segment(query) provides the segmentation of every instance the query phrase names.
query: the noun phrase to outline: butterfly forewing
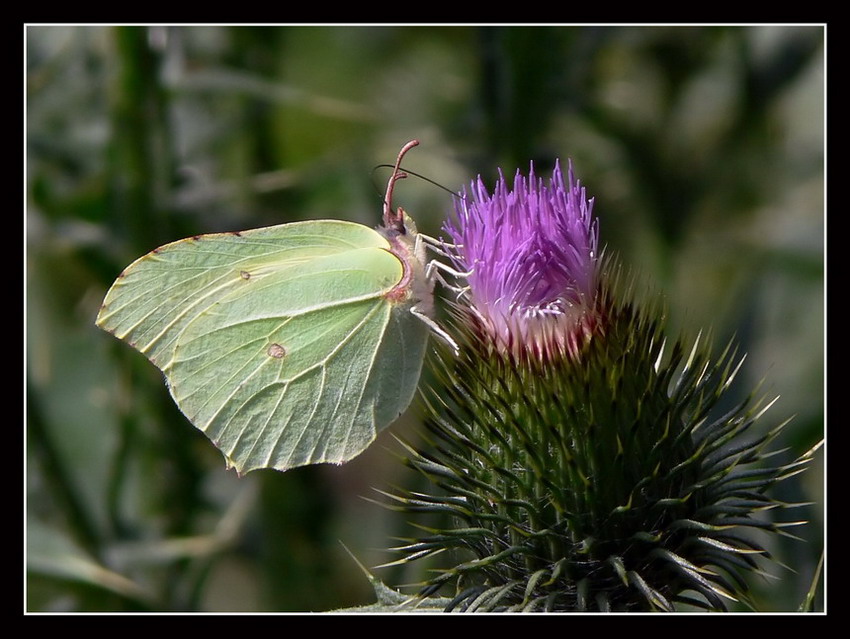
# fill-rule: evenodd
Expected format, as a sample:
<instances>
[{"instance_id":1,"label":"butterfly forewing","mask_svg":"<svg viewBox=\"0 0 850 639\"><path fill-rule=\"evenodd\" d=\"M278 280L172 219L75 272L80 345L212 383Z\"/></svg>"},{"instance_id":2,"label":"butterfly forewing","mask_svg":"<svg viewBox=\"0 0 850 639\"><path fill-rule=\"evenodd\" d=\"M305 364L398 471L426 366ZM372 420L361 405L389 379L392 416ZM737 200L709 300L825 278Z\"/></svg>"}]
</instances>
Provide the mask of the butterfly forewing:
<instances>
[{"instance_id":1,"label":"butterfly forewing","mask_svg":"<svg viewBox=\"0 0 850 639\"><path fill-rule=\"evenodd\" d=\"M111 287L97 323L140 350L165 372L171 392L182 412L215 443L240 472L263 467L285 469L310 463L347 461L360 452L409 405L418 384L428 329L409 312L410 302L386 295L402 279L403 267L384 237L368 227L345 222L318 221L291 224L239 233L202 236L167 245L132 264Z\"/></svg>"},{"instance_id":2,"label":"butterfly forewing","mask_svg":"<svg viewBox=\"0 0 850 639\"><path fill-rule=\"evenodd\" d=\"M119 277L108 292L97 319L97 325L119 337L144 354L161 369L167 369L177 339L186 325L218 300L281 269L298 269L314 260L369 247L386 248L386 240L371 228L348 222L324 220L288 224L235 233L211 234L184 239L158 248L130 265Z\"/></svg>"}]
</instances>

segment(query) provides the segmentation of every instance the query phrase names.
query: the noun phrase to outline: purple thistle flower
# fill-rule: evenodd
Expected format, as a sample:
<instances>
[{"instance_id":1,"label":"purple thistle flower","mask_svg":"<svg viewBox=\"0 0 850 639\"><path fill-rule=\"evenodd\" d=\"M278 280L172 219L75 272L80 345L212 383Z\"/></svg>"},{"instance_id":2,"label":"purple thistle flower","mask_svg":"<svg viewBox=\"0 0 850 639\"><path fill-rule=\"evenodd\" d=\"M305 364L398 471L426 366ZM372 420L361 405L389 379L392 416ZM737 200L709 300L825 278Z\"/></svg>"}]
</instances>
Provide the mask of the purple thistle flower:
<instances>
[{"instance_id":1,"label":"purple thistle flower","mask_svg":"<svg viewBox=\"0 0 850 639\"><path fill-rule=\"evenodd\" d=\"M571 162L567 171L570 183L566 184L558 162L548 185L534 174L533 164L527 179L517 171L512 191L501 174L492 197L480 177L471 184L472 198L465 191L455 201L455 216L444 228L457 246L452 257L458 270L468 272L468 301L473 314L483 325L499 348L515 353L526 351L541 357L559 354L574 355L594 326L593 311L596 296L598 225L592 216L593 199L587 201L584 188L574 178Z\"/></svg>"}]
</instances>

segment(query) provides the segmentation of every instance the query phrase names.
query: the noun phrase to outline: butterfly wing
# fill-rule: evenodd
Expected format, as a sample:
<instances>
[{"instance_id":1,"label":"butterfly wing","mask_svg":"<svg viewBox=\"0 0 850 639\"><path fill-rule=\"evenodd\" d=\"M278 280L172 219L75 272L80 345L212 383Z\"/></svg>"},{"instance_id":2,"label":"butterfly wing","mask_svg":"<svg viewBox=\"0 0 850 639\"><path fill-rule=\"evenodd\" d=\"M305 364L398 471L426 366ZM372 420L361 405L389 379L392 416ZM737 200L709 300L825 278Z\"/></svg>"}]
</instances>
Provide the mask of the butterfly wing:
<instances>
[{"instance_id":1,"label":"butterfly wing","mask_svg":"<svg viewBox=\"0 0 850 639\"><path fill-rule=\"evenodd\" d=\"M239 233L200 236L164 246L129 266L109 291L97 323L146 355L165 373L172 396L186 416L216 444L240 473L267 466L283 470L306 464L323 462L342 463L357 455L410 404L417 385L428 331L408 311L408 303L385 297L403 276L403 267L382 235L364 226L340 221L316 221L283 225Z\"/></svg>"}]
</instances>

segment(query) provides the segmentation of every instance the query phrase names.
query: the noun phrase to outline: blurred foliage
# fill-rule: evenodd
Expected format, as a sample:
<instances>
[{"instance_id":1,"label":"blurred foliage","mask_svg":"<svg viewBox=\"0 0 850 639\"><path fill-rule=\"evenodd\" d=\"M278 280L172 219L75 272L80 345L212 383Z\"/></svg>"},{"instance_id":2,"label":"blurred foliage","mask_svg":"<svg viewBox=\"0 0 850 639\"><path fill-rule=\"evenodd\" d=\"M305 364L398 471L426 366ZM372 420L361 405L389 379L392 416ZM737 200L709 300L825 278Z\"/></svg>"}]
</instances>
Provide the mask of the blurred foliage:
<instances>
[{"instance_id":1,"label":"blurred foliage","mask_svg":"<svg viewBox=\"0 0 850 639\"><path fill-rule=\"evenodd\" d=\"M26 29L26 157L27 609L31 611L153 611L326 610L372 602L371 587L340 541L368 567L393 559L379 550L410 531L404 520L360 497L409 478L386 448L399 449L388 432L370 451L346 466L255 472L241 479L226 471L220 454L176 411L154 366L92 325L103 294L122 267L158 245L197 233L250 228L308 218L333 217L377 225L385 172L372 167L393 161L401 144L414 137L423 142L407 161L409 168L455 191L478 172L491 184L499 166L509 173L533 161L543 175L556 157L570 158L595 201L603 242L665 295L672 325L691 333L709 327L719 344L734 335L749 354L742 394L765 379L764 392L781 395L772 419L797 414L782 442L797 456L823 437L824 319L824 29L820 27L116 27L30 26ZM763 610L796 610L809 591L823 547L823 478L817 468L789 486L788 501L811 501L802 537L775 549L776 556L795 571L772 567L776 580L757 585ZM426 233L437 235L451 197L423 180L400 183L396 197ZM408 568L377 571L392 586L419 580ZM417 425L413 411L391 430L413 438Z\"/></svg>"}]
</instances>

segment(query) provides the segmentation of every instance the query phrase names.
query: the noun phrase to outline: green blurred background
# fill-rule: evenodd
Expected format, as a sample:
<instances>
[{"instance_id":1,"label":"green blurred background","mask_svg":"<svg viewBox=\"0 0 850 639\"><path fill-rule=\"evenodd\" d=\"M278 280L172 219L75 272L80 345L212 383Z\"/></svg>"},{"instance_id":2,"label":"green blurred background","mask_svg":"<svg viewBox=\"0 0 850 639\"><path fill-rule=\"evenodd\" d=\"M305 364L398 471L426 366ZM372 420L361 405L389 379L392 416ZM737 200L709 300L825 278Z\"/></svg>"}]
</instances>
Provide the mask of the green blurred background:
<instances>
[{"instance_id":1,"label":"green blurred background","mask_svg":"<svg viewBox=\"0 0 850 639\"><path fill-rule=\"evenodd\" d=\"M749 356L735 392L744 394L764 379L763 392L782 397L764 419L763 429L796 414L779 443L791 458L815 444L824 432L824 29L820 27L123 27L29 26L26 30L26 300L27 428L26 453L27 611L267 611L324 610L372 602L369 584L342 544L368 567L395 559L383 549L413 531L402 517L363 498L411 478L391 452L400 450L390 433L345 467L317 467L236 477L213 446L173 406L159 372L136 352L93 326L105 290L125 265L158 245L197 233L244 229L308 218L344 218L376 226L387 172L373 167L393 161L404 141L420 139L405 165L454 191L479 172L490 185L499 166L509 174L532 161L546 175L555 158L570 159L596 202L602 241L664 294L673 330L711 329L717 347L734 335ZM810 472L783 485L781 498L815 503L792 514L812 523L795 531L807 541L782 540L773 551L791 570L769 566L773 578L753 582L761 610L795 610L808 589L823 546L823 454ZM436 235L451 205L448 193L415 178L400 183L395 196L426 233ZM376 570L391 585L413 582L422 576L417 566ZM416 439L416 410L389 430Z\"/></svg>"}]
</instances>

